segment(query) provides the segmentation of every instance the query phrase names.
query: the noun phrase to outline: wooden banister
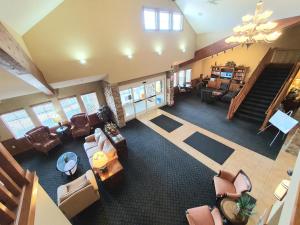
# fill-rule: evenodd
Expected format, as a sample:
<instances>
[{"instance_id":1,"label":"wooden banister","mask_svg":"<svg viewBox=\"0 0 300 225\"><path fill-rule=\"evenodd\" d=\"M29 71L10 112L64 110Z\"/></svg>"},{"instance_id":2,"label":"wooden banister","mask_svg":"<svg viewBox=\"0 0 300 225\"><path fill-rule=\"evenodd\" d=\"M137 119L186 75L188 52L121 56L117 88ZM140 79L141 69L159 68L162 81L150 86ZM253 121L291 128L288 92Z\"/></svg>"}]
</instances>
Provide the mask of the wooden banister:
<instances>
[{"instance_id":1,"label":"wooden banister","mask_svg":"<svg viewBox=\"0 0 300 225\"><path fill-rule=\"evenodd\" d=\"M300 225L300 215L299 217L300 213L300 185L298 182L297 194L295 204L293 210L292 217L289 225Z\"/></svg>"},{"instance_id":2,"label":"wooden banister","mask_svg":"<svg viewBox=\"0 0 300 225\"><path fill-rule=\"evenodd\" d=\"M269 120L279 106L286 96L288 92L289 88L297 75L298 72L300 68L300 62L296 63L298 64L295 64L289 76L288 76L283 84L277 94L268 108L266 112L266 116L262 125L260 128L260 130L264 129L266 126Z\"/></svg>"},{"instance_id":3,"label":"wooden banister","mask_svg":"<svg viewBox=\"0 0 300 225\"><path fill-rule=\"evenodd\" d=\"M250 78L240 91L238 95L232 99L230 105L227 115L227 119L232 119L237 110L248 94L252 88L256 81L259 77L267 64L270 63L271 60L275 49L273 48L269 48L267 52L258 65L252 74Z\"/></svg>"},{"instance_id":4,"label":"wooden banister","mask_svg":"<svg viewBox=\"0 0 300 225\"><path fill-rule=\"evenodd\" d=\"M0 224L3 225L34 225L35 209L35 205L37 193L38 183L38 179L35 173L23 169L4 147L0 142L0 145L0 210Z\"/></svg>"}]
</instances>

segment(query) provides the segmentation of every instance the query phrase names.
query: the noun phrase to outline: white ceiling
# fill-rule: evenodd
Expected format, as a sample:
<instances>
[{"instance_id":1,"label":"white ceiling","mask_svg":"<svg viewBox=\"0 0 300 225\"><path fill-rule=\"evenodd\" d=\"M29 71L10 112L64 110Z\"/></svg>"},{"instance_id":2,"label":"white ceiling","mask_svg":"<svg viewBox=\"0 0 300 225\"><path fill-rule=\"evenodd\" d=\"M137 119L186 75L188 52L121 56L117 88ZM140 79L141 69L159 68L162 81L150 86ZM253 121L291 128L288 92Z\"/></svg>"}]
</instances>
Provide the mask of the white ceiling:
<instances>
[{"instance_id":1,"label":"white ceiling","mask_svg":"<svg viewBox=\"0 0 300 225\"><path fill-rule=\"evenodd\" d=\"M40 91L36 89L22 80L12 75L0 68L0 100L16 97L35 93L40 92Z\"/></svg>"},{"instance_id":2,"label":"white ceiling","mask_svg":"<svg viewBox=\"0 0 300 225\"><path fill-rule=\"evenodd\" d=\"M47 15L55 8L65 0L0 0L0 21L4 22L14 29L15 31L21 35L25 34L29 30L37 23L41 20Z\"/></svg>"},{"instance_id":3,"label":"white ceiling","mask_svg":"<svg viewBox=\"0 0 300 225\"><path fill-rule=\"evenodd\" d=\"M247 14L253 14L255 9L256 4L259 0L176 0L177 4L193 28L197 33L205 33L224 32L231 31L233 27L241 23L241 17ZM300 0L265 0L265 9L271 10L274 12L271 19L278 19L300 15Z\"/></svg>"}]
</instances>

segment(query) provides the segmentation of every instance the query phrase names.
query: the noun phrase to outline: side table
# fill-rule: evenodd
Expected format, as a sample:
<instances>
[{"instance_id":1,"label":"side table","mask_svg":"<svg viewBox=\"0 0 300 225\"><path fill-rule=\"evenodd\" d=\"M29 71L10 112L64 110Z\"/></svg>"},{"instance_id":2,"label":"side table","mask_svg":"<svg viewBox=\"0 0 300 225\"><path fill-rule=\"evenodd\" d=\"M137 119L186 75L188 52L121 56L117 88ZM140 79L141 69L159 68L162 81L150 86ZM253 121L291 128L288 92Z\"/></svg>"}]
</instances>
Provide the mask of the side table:
<instances>
[{"instance_id":1,"label":"side table","mask_svg":"<svg viewBox=\"0 0 300 225\"><path fill-rule=\"evenodd\" d=\"M126 157L128 156L127 143L125 138L119 131L117 135L115 135L107 133L106 134L114 147L115 147L119 156L123 156Z\"/></svg>"},{"instance_id":2,"label":"side table","mask_svg":"<svg viewBox=\"0 0 300 225\"><path fill-rule=\"evenodd\" d=\"M67 126L61 126L57 128L56 131L56 132L59 136L62 141L62 139L66 140L69 135L69 127Z\"/></svg>"},{"instance_id":3,"label":"side table","mask_svg":"<svg viewBox=\"0 0 300 225\"><path fill-rule=\"evenodd\" d=\"M237 216L236 213L236 201L228 198L225 198L221 201L220 206L220 210L223 215L226 219L227 220L233 225L246 225L248 221L248 218L242 218Z\"/></svg>"}]
</instances>

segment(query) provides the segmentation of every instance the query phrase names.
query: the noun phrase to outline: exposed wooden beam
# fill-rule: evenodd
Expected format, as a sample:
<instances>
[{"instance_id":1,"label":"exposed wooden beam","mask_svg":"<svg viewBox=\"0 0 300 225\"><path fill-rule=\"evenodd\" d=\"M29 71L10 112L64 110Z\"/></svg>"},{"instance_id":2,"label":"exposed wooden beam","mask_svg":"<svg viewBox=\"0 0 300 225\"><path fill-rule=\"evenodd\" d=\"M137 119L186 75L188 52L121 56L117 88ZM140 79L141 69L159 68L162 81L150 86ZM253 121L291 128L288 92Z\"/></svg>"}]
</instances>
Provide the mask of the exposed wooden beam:
<instances>
[{"instance_id":1,"label":"exposed wooden beam","mask_svg":"<svg viewBox=\"0 0 300 225\"><path fill-rule=\"evenodd\" d=\"M187 61L183 62L179 64L179 67L184 67L197 61L227 50L235 47L241 44L228 44L224 41L227 37L212 44L200 49L195 52L194 58L191 59ZM300 16L294 16L296 17L292 17L281 19L276 21L278 24L277 29L279 30L283 30L287 28L290 28L299 24L300 24Z\"/></svg>"},{"instance_id":2,"label":"exposed wooden beam","mask_svg":"<svg viewBox=\"0 0 300 225\"><path fill-rule=\"evenodd\" d=\"M0 66L11 74L21 79L32 86L33 86L48 95L54 94L53 89L49 86L44 77L42 73L32 61L22 48L14 38L7 30L4 25L0 21Z\"/></svg>"}]
</instances>

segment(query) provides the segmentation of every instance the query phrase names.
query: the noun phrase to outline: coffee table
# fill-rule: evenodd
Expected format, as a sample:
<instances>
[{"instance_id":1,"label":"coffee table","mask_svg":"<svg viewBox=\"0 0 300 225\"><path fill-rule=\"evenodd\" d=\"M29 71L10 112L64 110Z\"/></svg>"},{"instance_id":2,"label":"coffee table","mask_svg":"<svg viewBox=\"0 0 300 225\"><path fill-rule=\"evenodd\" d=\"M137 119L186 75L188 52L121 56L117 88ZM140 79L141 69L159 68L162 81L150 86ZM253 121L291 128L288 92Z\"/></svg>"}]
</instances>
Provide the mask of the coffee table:
<instances>
[{"instance_id":1,"label":"coffee table","mask_svg":"<svg viewBox=\"0 0 300 225\"><path fill-rule=\"evenodd\" d=\"M63 173L64 173L69 176L70 176L74 175L77 169L78 163L78 156L73 152L65 152L58 158L56 168L57 166L57 170L58 170Z\"/></svg>"},{"instance_id":2,"label":"coffee table","mask_svg":"<svg viewBox=\"0 0 300 225\"><path fill-rule=\"evenodd\" d=\"M248 221L248 218L242 218L237 216L236 213L236 201L228 198L226 198L222 200L220 204L220 209L223 215L226 219L227 220L233 225L246 225Z\"/></svg>"}]
</instances>

